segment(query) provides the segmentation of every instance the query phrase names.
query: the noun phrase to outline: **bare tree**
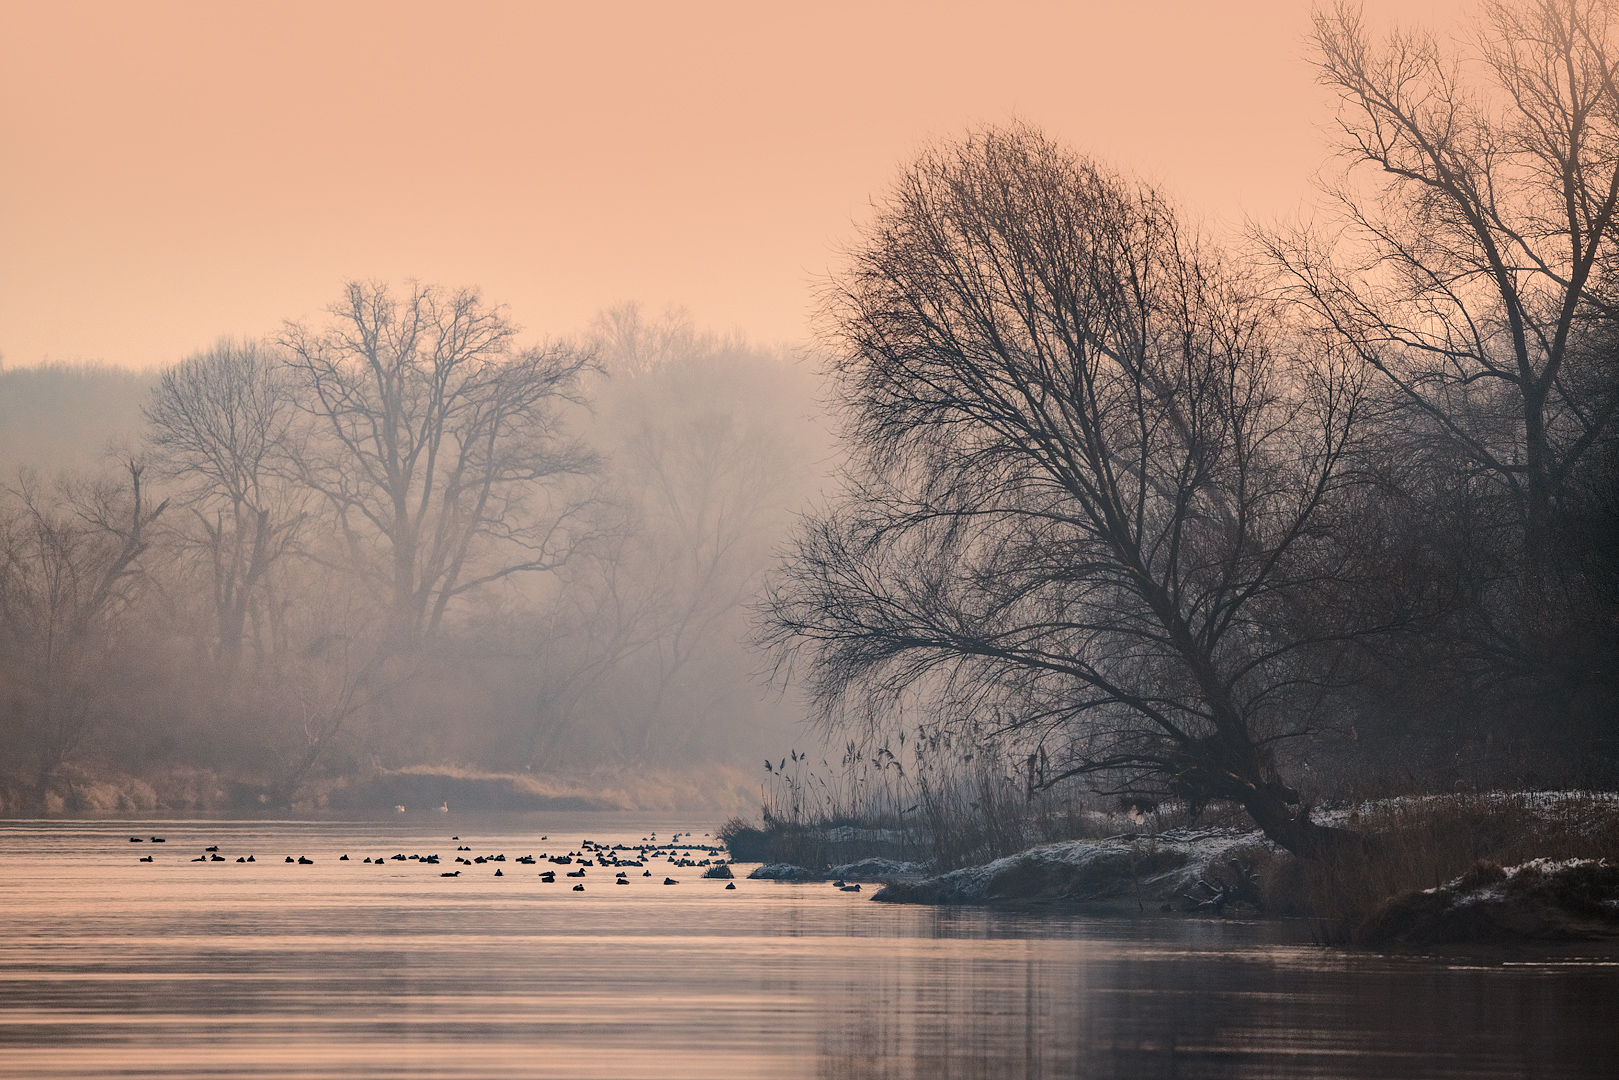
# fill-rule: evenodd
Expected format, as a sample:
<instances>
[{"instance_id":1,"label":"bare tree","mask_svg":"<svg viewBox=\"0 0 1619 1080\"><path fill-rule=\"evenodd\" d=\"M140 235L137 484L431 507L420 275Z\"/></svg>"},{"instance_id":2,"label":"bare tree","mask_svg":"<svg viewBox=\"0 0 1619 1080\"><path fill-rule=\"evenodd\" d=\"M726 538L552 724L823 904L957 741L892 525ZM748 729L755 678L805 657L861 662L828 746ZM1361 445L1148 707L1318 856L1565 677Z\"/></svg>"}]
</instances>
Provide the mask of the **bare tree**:
<instances>
[{"instance_id":1,"label":"bare tree","mask_svg":"<svg viewBox=\"0 0 1619 1080\"><path fill-rule=\"evenodd\" d=\"M285 367L273 349L257 342L223 341L163 372L144 409L157 474L179 484L183 498L200 526L211 575L216 634L215 654L228 676L240 659L249 612L271 568L288 552L306 518L301 494L286 482L284 465L289 429L296 414Z\"/></svg>"},{"instance_id":2,"label":"bare tree","mask_svg":"<svg viewBox=\"0 0 1619 1080\"><path fill-rule=\"evenodd\" d=\"M1619 316L1612 279L1619 214L1619 53L1612 40L1618 10L1610 0L1541 0L1522 4L1488 1L1470 55L1455 56L1428 31L1400 31L1374 43L1358 8L1343 3L1314 17L1320 80L1341 95L1338 122L1347 175L1329 189L1342 216L1336 235L1307 231L1264 238L1273 258L1291 276L1292 290L1427 423L1428 434L1492 479L1515 506L1520 543L1535 563L1547 559L1558 505L1586 454L1614 431L1619 389L1606 348L1582 348L1582 339Z\"/></svg>"},{"instance_id":3,"label":"bare tree","mask_svg":"<svg viewBox=\"0 0 1619 1080\"><path fill-rule=\"evenodd\" d=\"M562 406L580 403L579 376L594 365L590 352L559 345L515 351L516 330L500 309L487 307L474 289L448 290L412 284L408 297L398 300L382 284L352 282L322 330L289 323L283 337L299 403L311 422L291 452L297 478L329 503L354 564L373 574L390 598L393 635L403 644L437 634L452 600L475 589L522 573L555 569L572 549L578 508L562 482L594 468L593 456L561 433Z\"/></svg>"},{"instance_id":4,"label":"bare tree","mask_svg":"<svg viewBox=\"0 0 1619 1080\"><path fill-rule=\"evenodd\" d=\"M151 507L146 501L141 464L128 462L128 488L106 482L44 486L27 473L9 493L9 504L0 515L0 622L12 687L10 755L32 747L35 803L41 803L51 780L78 750L96 722L103 699L112 689L104 663L136 598L139 558L148 550L150 525L166 510L167 502Z\"/></svg>"},{"instance_id":5,"label":"bare tree","mask_svg":"<svg viewBox=\"0 0 1619 1080\"><path fill-rule=\"evenodd\" d=\"M905 172L826 293L825 311L840 349L835 366L852 460L841 500L806 523L766 595L762 636L788 674L802 674L827 723L920 714L922 726L1021 744L1036 788L1081 774L1110 774L1118 791L1173 791L1197 805L1215 798L1240 804L1277 843L1310 858L1355 838L1317 824L1276 770L1276 741L1308 731L1313 690L1306 654L1362 631L1352 625L1304 624L1297 614L1342 587L1356 565L1340 539L1362 389L1351 367L1307 341L1291 339L1253 284L1185 231L1157 192L1112 176L1027 128L991 129L926 154Z\"/></svg>"}]
</instances>

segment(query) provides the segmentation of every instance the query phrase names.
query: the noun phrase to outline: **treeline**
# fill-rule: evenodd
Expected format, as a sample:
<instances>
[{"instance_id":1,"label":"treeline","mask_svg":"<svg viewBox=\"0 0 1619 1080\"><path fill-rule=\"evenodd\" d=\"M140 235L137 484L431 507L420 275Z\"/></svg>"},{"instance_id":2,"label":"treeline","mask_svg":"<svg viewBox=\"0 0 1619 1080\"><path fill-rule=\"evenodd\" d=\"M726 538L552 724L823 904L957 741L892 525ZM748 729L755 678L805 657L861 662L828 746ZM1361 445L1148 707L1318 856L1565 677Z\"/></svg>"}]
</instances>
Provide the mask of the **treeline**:
<instances>
[{"instance_id":1,"label":"treeline","mask_svg":"<svg viewBox=\"0 0 1619 1080\"><path fill-rule=\"evenodd\" d=\"M115 386L116 407L139 415L100 468L19 468L0 501L0 792L5 810L292 807L348 779L419 764L536 776L571 794L606 785L636 797L633 770L650 768L666 783L680 770L755 757L786 737L790 706L758 690L744 645L748 602L788 516L805 501L830 453L816 411L813 376L784 354L698 333L680 316L647 321L634 306L607 313L585 341L519 345L516 325L473 290L352 283L321 323L288 325L270 340L224 341L147 379L111 371L39 372L93 400Z\"/></svg>"},{"instance_id":2,"label":"treeline","mask_svg":"<svg viewBox=\"0 0 1619 1080\"><path fill-rule=\"evenodd\" d=\"M1199 233L1162 192L1109 169L1026 126L986 128L929 149L901 173L823 296L848 459L840 496L806 522L767 596L765 639L806 683L825 723L867 737L882 763L915 768L888 733L911 731L911 748L953 746L961 760L1010 760L1026 794L1082 782L1132 807L1238 805L1277 843L1308 858L1359 847L1354 833L1312 822L1311 803L1355 790L1619 784L1619 93L1619 9L1603 0L1542 0L1522 7L1492 5L1459 55L1422 31L1374 37L1349 5L1316 16L1319 78L1339 96L1340 174L1326 182L1330 211L1299 227L1252 228L1240 247Z\"/></svg>"}]
</instances>

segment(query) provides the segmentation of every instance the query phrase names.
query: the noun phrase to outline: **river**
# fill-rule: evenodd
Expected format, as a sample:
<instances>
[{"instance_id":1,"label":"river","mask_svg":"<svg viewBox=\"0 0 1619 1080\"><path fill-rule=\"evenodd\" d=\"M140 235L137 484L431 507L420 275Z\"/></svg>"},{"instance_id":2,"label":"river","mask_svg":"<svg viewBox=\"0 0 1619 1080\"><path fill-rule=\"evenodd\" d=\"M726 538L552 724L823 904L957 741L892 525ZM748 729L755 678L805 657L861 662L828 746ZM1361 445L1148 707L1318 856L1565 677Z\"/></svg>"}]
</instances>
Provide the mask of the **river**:
<instances>
[{"instance_id":1,"label":"river","mask_svg":"<svg viewBox=\"0 0 1619 1080\"><path fill-rule=\"evenodd\" d=\"M1505 955L1385 956L1317 948L1298 923L1169 917L1110 918L886 905L822 884L708 880L658 859L614 886L612 868L589 867L580 893L557 864L517 865L515 857L580 851L582 841L634 844L690 831L699 845L714 823L693 817L570 813L487 819L435 814L380 822L0 822L0 1078L174 1077L655 1078L793 1077L881 1078L1606 1077L1619 1075L1619 963L1598 949L1560 949L1552 959ZM498 855L507 862L461 865L451 859ZM390 856L438 853L440 866ZM226 861L192 862L210 845Z\"/></svg>"}]
</instances>

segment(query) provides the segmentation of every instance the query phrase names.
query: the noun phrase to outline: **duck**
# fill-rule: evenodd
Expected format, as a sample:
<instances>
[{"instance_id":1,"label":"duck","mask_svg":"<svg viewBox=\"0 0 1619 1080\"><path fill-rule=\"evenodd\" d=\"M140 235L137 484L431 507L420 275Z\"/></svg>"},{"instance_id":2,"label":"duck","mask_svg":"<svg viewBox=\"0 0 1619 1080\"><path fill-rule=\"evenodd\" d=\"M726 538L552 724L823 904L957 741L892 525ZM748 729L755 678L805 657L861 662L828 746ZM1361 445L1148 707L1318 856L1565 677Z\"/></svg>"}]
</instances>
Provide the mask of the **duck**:
<instances>
[{"instance_id":1,"label":"duck","mask_svg":"<svg viewBox=\"0 0 1619 1080\"><path fill-rule=\"evenodd\" d=\"M664 885L675 885L679 884L678 880L668 877L666 877L663 882Z\"/></svg>"},{"instance_id":2,"label":"duck","mask_svg":"<svg viewBox=\"0 0 1619 1080\"><path fill-rule=\"evenodd\" d=\"M580 892L585 891L585 886L581 883L574 886L572 891Z\"/></svg>"},{"instance_id":3,"label":"duck","mask_svg":"<svg viewBox=\"0 0 1619 1080\"><path fill-rule=\"evenodd\" d=\"M615 880L616 885L628 885L631 883L625 878L621 877Z\"/></svg>"},{"instance_id":4,"label":"duck","mask_svg":"<svg viewBox=\"0 0 1619 1080\"><path fill-rule=\"evenodd\" d=\"M216 854L211 856L210 861L215 862L222 862L226 861L224 857Z\"/></svg>"},{"instance_id":5,"label":"duck","mask_svg":"<svg viewBox=\"0 0 1619 1080\"><path fill-rule=\"evenodd\" d=\"M737 887L734 881L729 883L724 887L728 891L734 891Z\"/></svg>"},{"instance_id":6,"label":"duck","mask_svg":"<svg viewBox=\"0 0 1619 1080\"><path fill-rule=\"evenodd\" d=\"M366 864L370 864L372 860L368 857L362 861Z\"/></svg>"},{"instance_id":7,"label":"duck","mask_svg":"<svg viewBox=\"0 0 1619 1080\"><path fill-rule=\"evenodd\" d=\"M294 857L288 856L284 859L286 863L295 863Z\"/></svg>"},{"instance_id":8,"label":"duck","mask_svg":"<svg viewBox=\"0 0 1619 1080\"><path fill-rule=\"evenodd\" d=\"M131 836L128 841L138 843L143 842L142 838Z\"/></svg>"},{"instance_id":9,"label":"duck","mask_svg":"<svg viewBox=\"0 0 1619 1080\"><path fill-rule=\"evenodd\" d=\"M153 856L148 856L142 857L137 861L144 862L153 862L154 860Z\"/></svg>"},{"instance_id":10,"label":"duck","mask_svg":"<svg viewBox=\"0 0 1619 1080\"><path fill-rule=\"evenodd\" d=\"M256 861L254 855L250 855L246 857L246 862L250 863L254 863Z\"/></svg>"},{"instance_id":11,"label":"duck","mask_svg":"<svg viewBox=\"0 0 1619 1080\"><path fill-rule=\"evenodd\" d=\"M546 872L542 872L539 876L542 882L547 883L555 883L555 871L548 871Z\"/></svg>"},{"instance_id":12,"label":"duck","mask_svg":"<svg viewBox=\"0 0 1619 1080\"><path fill-rule=\"evenodd\" d=\"M215 853L219 850L217 845L205 847L205 851L209 853Z\"/></svg>"},{"instance_id":13,"label":"duck","mask_svg":"<svg viewBox=\"0 0 1619 1080\"><path fill-rule=\"evenodd\" d=\"M344 854L340 857L339 861L349 861L349 856L346 855L348 854Z\"/></svg>"},{"instance_id":14,"label":"duck","mask_svg":"<svg viewBox=\"0 0 1619 1080\"><path fill-rule=\"evenodd\" d=\"M497 868L495 872L494 876L498 877L502 877L503 873L501 869Z\"/></svg>"},{"instance_id":15,"label":"duck","mask_svg":"<svg viewBox=\"0 0 1619 1080\"><path fill-rule=\"evenodd\" d=\"M151 843L165 843L167 839L160 837L153 836L149 838Z\"/></svg>"},{"instance_id":16,"label":"duck","mask_svg":"<svg viewBox=\"0 0 1619 1080\"><path fill-rule=\"evenodd\" d=\"M235 861L238 863L244 863L247 861L245 857L238 857Z\"/></svg>"},{"instance_id":17,"label":"duck","mask_svg":"<svg viewBox=\"0 0 1619 1080\"><path fill-rule=\"evenodd\" d=\"M314 861L301 855L297 861L301 865L312 865Z\"/></svg>"},{"instance_id":18,"label":"duck","mask_svg":"<svg viewBox=\"0 0 1619 1080\"><path fill-rule=\"evenodd\" d=\"M861 891L861 887L858 883L853 885L847 885L841 886L841 891L857 893Z\"/></svg>"},{"instance_id":19,"label":"duck","mask_svg":"<svg viewBox=\"0 0 1619 1080\"><path fill-rule=\"evenodd\" d=\"M458 877L460 874L460 870L450 872L442 872L440 877L449 878Z\"/></svg>"}]
</instances>

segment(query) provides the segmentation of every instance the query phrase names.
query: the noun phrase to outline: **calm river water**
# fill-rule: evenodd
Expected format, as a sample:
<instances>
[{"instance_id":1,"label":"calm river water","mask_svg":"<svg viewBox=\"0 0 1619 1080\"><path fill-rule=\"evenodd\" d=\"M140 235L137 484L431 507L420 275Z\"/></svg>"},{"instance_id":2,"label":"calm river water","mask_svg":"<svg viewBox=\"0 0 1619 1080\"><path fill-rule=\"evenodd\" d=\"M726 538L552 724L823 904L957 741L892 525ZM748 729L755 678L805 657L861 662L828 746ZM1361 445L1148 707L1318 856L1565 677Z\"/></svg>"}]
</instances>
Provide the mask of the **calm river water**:
<instances>
[{"instance_id":1,"label":"calm river water","mask_svg":"<svg viewBox=\"0 0 1619 1080\"><path fill-rule=\"evenodd\" d=\"M1610 1077L1619 1075L1619 969L1611 959L1562 955L1556 962L1356 955L1315 948L1290 925L1170 918L1108 919L882 905L829 887L738 880L736 891L659 861L628 887L613 887L611 869L590 869L582 893L509 859L693 830L699 843L711 822L598 814L551 814L499 821L450 815L375 823L287 822L0 822L0 1077L653 1077L1003 1078L1008 1077ZM506 864L449 866L460 844ZM361 858L438 852L443 867ZM191 863L210 844L228 861Z\"/></svg>"}]
</instances>

